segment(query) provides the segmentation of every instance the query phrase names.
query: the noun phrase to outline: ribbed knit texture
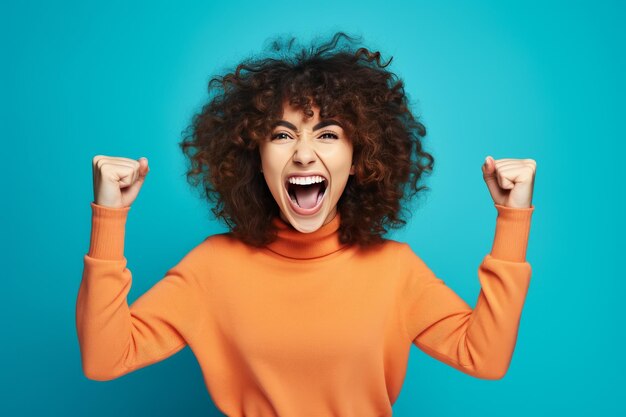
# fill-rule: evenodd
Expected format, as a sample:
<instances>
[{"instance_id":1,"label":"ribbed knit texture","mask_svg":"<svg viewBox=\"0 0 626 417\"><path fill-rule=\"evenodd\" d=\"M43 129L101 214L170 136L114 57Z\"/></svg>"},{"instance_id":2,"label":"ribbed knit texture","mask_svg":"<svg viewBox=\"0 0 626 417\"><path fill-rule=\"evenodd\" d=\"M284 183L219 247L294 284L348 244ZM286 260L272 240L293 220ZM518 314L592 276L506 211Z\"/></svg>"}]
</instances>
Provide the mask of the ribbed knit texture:
<instances>
[{"instance_id":1,"label":"ribbed knit texture","mask_svg":"<svg viewBox=\"0 0 626 417\"><path fill-rule=\"evenodd\" d=\"M90 245L88 254L92 257L102 259L118 260L123 259L124 247L125 226L128 214L131 207L119 208L111 208L98 205L93 202L91 203L92 213L92 223Z\"/></svg>"},{"instance_id":2,"label":"ribbed knit texture","mask_svg":"<svg viewBox=\"0 0 626 417\"><path fill-rule=\"evenodd\" d=\"M495 204L498 214L496 222L496 227L495 238L492 246L491 255L496 258L518 262L523 262L526 257L526 252L530 229L531 215L534 210L534 206L527 208L520 208L512 209L502 205Z\"/></svg>"},{"instance_id":3,"label":"ribbed knit texture","mask_svg":"<svg viewBox=\"0 0 626 417\"><path fill-rule=\"evenodd\" d=\"M92 380L110 380L162 360L189 346L198 360L209 392L216 407L229 417L313 416L372 417L389 416L401 389L411 346L417 346L429 355L468 375L488 379L502 378L507 372L515 347L521 315L531 276L531 266L524 260L533 208L515 209L497 205L496 229L492 249L477 267L481 287L474 310L443 282L407 244L390 240L367 250L339 243L338 230L341 220L339 215L313 233L303 234L276 217L273 221L279 227L278 240L264 248L252 248L226 233L209 236L185 255L155 285L129 306L126 299L133 279L123 254L123 228L128 209L110 209L93 204L90 252L84 256L84 269L76 306L76 322L84 374Z\"/></svg>"}]
</instances>

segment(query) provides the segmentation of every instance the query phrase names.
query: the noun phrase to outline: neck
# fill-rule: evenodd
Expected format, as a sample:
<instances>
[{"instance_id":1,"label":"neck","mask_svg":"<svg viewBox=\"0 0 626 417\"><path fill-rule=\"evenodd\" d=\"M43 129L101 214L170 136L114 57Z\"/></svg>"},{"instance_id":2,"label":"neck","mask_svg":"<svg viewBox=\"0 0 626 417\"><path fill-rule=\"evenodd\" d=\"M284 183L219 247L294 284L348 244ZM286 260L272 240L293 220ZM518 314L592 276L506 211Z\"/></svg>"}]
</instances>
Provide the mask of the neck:
<instances>
[{"instance_id":1,"label":"neck","mask_svg":"<svg viewBox=\"0 0 626 417\"><path fill-rule=\"evenodd\" d=\"M290 224L280 217L275 217L272 221L277 229L277 237L274 241L267 245L268 249L283 256L296 259L309 259L321 257L335 252L343 248L346 245L339 242L339 227L341 222L339 212L332 219L313 232L309 233L303 233L298 231Z\"/></svg>"}]
</instances>

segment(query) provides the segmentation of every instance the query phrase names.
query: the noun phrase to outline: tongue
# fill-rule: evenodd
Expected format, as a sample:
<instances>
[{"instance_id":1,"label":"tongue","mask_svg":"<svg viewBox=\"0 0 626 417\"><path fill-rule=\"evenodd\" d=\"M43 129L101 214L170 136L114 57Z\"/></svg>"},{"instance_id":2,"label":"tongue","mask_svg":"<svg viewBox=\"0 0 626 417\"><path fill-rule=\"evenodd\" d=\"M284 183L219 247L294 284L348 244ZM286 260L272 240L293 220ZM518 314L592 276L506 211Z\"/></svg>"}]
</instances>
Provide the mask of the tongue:
<instances>
[{"instance_id":1,"label":"tongue","mask_svg":"<svg viewBox=\"0 0 626 417\"><path fill-rule=\"evenodd\" d=\"M316 205L319 192L321 188L322 183L315 183L317 184L305 185L307 186L297 185L295 187L295 194L298 205L303 208L308 209L312 208Z\"/></svg>"}]
</instances>

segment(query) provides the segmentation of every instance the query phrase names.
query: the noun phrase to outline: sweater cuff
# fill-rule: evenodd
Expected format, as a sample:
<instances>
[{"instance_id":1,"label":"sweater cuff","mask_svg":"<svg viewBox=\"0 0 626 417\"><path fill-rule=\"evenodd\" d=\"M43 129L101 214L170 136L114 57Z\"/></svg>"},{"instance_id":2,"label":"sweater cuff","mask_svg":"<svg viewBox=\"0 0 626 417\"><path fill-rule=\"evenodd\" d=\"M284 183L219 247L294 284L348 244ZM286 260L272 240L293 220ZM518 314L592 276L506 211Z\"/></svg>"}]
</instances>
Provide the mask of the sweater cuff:
<instances>
[{"instance_id":1,"label":"sweater cuff","mask_svg":"<svg viewBox=\"0 0 626 417\"><path fill-rule=\"evenodd\" d=\"M496 222L496 229L491 254L492 257L507 261L520 262L525 262L526 258L526 251L529 237L531 218L534 209L534 205L528 208L513 208L498 204L494 204L497 210L498 214Z\"/></svg>"},{"instance_id":2,"label":"sweater cuff","mask_svg":"<svg viewBox=\"0 0 626 417\"><path fill-rule=\"evenodd\" d=\"M88 256L106 260L124 260L124 245L125 225L130 206L121 208L114 208L98 205L91 201L92 215L92 224L90 246Z\"/></svg>"}]
</instances>

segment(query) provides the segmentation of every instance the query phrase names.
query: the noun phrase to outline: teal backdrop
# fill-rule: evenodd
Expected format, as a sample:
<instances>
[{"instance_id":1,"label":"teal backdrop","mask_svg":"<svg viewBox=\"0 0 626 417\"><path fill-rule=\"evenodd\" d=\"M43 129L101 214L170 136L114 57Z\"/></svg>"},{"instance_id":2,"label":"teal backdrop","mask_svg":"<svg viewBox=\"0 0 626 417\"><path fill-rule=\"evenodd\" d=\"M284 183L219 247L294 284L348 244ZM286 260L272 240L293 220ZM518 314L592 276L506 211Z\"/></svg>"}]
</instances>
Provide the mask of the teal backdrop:
<instances>
[{"instance_id":1,"label":"teal backdrop","mask_svg":"<svg viewBox=\"0 0 626 417\"><path fill-rule=\"evenodd\" d=\"M75 324L75 302L89 241L92 193L91 158L97 154L149 159L151 172L128 218L125 254L134 277L129 303L151 287L175 263L206 236L226 230L184 179L185 162L177 144L183 131L207 97L207 82L245 57L261 51L270 36L292 35L305 44L316 36L325 37L338 30L363 37L363 44L393 58L390 69L404 80L414 108L429 130L424 145L435 155L435 172L426 182L430 189L415 207L408 226L387 236L410 243L435 273L473 307L479 292L477 267L491 248L497 214L481 175L483 158L531 158L537 161L533 216L527 258L534 271L520 326L518 342L508 374L501 381L480 380L458 372L412 347L405 383L394 407L394 416L626 416L624 342L624 185L626 50L626 1L325 1L310 2L206 1L108 1L4 2L0 5L1 79L0 135L2 139L2 265L2 381L0 413L4 416L220 416L207 391L196 359L188 347L166 360L106 383L89 380L82 373Z\"/></svg>"}]
</instances>

